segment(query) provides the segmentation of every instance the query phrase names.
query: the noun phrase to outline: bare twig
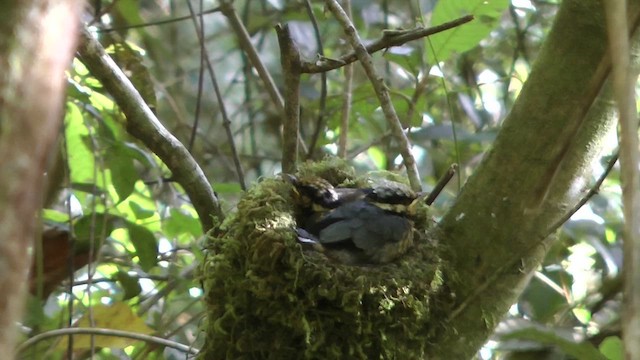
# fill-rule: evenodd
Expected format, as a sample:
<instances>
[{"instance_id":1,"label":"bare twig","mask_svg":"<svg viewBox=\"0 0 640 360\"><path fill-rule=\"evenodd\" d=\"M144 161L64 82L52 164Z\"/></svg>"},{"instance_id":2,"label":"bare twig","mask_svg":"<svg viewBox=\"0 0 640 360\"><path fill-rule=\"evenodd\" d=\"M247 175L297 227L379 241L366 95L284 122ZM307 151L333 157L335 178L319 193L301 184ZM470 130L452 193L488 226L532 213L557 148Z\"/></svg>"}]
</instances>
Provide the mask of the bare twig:
<instances>
[{"instance_id":1,"label":"bare twig","mask_svg":"<svg viewBox=\"0 0 640 360\"><path fill-rule=\"evenodd\" d=\"M240 186L243 191L246 190L246 185L244 177L244 173L239 158L231 128L231 122L227 113L225 104L217 81L217 77L208 53L205 51L202 51L212 83L222 118L222 122L228 139L233 161ZM196 14L192 6L190 1L187 1L188 8L191 13L201 49L205 49L203 34L204 32L203 23L198 24L196 18Z\"/></svg>"},{"instance_id":2,"label":"bare twig","mask_svg":"<svg viewBox=\"0 0 640 360\"><path fill-rule=\"evenodd\" d=\"M402 45L410 41L415 40L447 30L461 25L471 21L475 18L471 14L458 19L436 26L428 28L419 28L397 32L390 31L384 32L382 37L378 40L365 47L366 51L371 54L381 50L396 46ZM324 72L338 68L354 62L358 59L356 52L352 52L332 61L322 61L314 63L307 62L303 62L301 72L304 73L315 73Z\"/></svg>"},{"instance_id":3,"label":"bare twig","mask_svg":"<svg viewBox=\"0 0 640 360\"><path fill-rule=\"evenodd\" d=\"M618 159L619 151L616 151L615 153L609 161L604 171L586 195L569 211L563 216L547 230L543 237L546 238L552 234L562 226L566 222L583 206L596 194L598 193L601 186L604 181L615 165Z\"/></svg>"},{"instance_id":4,"label":"bare twig","mask_svg":"<svg viewBox=\"0 0 640 360\"><path fill-rule=\"evenodd\" d=\"M178 343L170 340L155 336L114 329L102 328L63 328L49 331L33 336L19 346L18 353L23 352L41 341L54 337L66 336L72 334L80 335L81 334L101 336L107 336L125 338L142 341L149 343L156 344L176 349L189 354L197 354L198 350L190 346Z\"/></svg>"},{"instance_id":5,"label":"bare twig","mask_svg":"<svg viewBox=\"0 0 640 360\"><path fill-rule=\"evenodd\" d=\"M300 70L300 55L298 49L291 38L288 26L278 24L276 27L280 48L282 66L286 91L285 96L285 115L283 131L282 168L284 173L294 173L296 169L298 156L297 139L297 135L299 131L299 104Z\"/></svg>"},{"instance_id":6,"label":"bare twig","mask_svg":"<svg viewBox=\"0 0 640 360\"><path fill-rule=\"evenodd\" d=\"M97 30L100 32L109 32L140 28L163 25L167 24L181 21L191 19L194 15L189 15L173 18L153 22L123 26L108 28L104 28ZM213 13L221 11L219 6L215 8L206 10L201 12L196 15L204 15Z\"/></svg>"},{"instance_id":7,"label":"bare twig","mask_svg":"<svg viewBox=\"0 0 640 360\"><path fill-rule=\"evenodd\" d=\"M425 201L426 205L431 205L444 188L455 174L458 168L458 164L452 164L444 175L439 179L434 188L429 194Z\"/></svg>"},{"instance_id":8,"label":"bare twig","mask_svg":"<svg viewBox=\"0 0 640 360\"><path fill-rule=\"evenodd\" d=\"M249 137L249 148L252 157L258 157L258 148L256 138L256 124L255 117L258 112L255 105L253 103L252 80L252 69L245 52L241 52L242 66L242 71L244 78L243 84L244 94L244 103L248 117ZM246 0L242 12L242 19L244 26L250 26L250 14L251 2ZM263 174L262 167L262 162L258 161L252 161L252 166L255 172L257 178L261 178Z\"/></svg>"},{"instance_id":9,"label":"bare twig","mask_svg":"<svg viewBox=\"0 0 640 360\"><path fill-rule=\"evenodd\" d=\"M541 246L544 241L567 221L598 192L602 184L614 166L618 158L617 151L609 162L607 167L587 194L568 212L563 216L533 242L530 246L524 249L520 254L526 254L536 247ZM474 289L474 291L452 311L449 313L448 320L450 321L460 315L469 305L473 301L494 282L509 269L513 268L517 262L521 261L521 256L514 256L512 261L505 263L487 278L484 282Z\"/></svg>"},{"instance_id":10,"label":"bare twig","mask_svg":"<svg viewBox=\"0 0 640 360\"><path fill-rule=\"evenodd\" d=\"M416 105L423 94L428 84L428 80L429 78L428 74L424 74L421 79L417 82L413 93L409 103L405 117L405 126L408 127L411 125L413 117L415 113Z\"/></svg>"},{"instance_id":11,"label":"bare twig","mask_svg":"<svg viewBox=\"0 0 640 360\"><path fill-rule=\"evenodd\" d=\"M238 37L240 46L247 55L251 63L258 73L264 85L279 113L285 116L285 106L284 101L271 75L262 62L258 53L251 41L249 34L230 1L226 0L221 2L220 10L227 18L236 36ZM298 144L304 153L308 153L308 148L303 140L298 133Z\"/></svg>"},{"instance_id":12,"label":"bare twig","mask_svg":"<svg viewBox=\"0 0 640 360\"><path fill-rule=\"evenodd\" d=\"M421 191L421 183L416 163L411 150L411 146L407 137L403 130L396 112L391 101L388 90L382 78L377 74L371 56L362 42L355 28L350 19L336 0L326 0L327 6L343 27L349 41L372 84L388 123L392 131L394 138L398 143L400 148L400 152L403 158L411 188L415 191Z\"/></svg>"},{"instance_id":13,"label":"bare twig","mask_svg":"<svg viewBox=\"0 0 640 360\"><path fill-rule=\"evenodd\" d=\"M341 120L338 147L338 156L344 159L347 155L347 150L348 134L350 115L352 105L353 87L353 64L346 64L344 70L345 83L342 97ZM349 0L345 0L344 3L345 7L345 11L350 18L352 18L351 1Z\"/></svg>"},{"instance_id":14,"label":"bare twig","mask_svg":"<svg viewBox=\"0 0 640 360\"><path fill-rule=\"evenodd\" d=\"M212 219L214 215L220 222L224 217L219 202L213 191L202 170L182 143L178 140L161 124L129 80L97 41L85 29L81 33L81 40L78 50L79 56L92 75L98 79L112 96L127 118L126 129L129 133L141 141L163 161L172 172L175 179L182 185L193 204L205 232L213 228L214 224Z\"/></svg>"},{"instance_id":15,"label":"bare twig","mask_svg":"<svg viewBox=\"0 0 640 360\"><path fill-rule=\"evenodd\" d=\"M193 151L193 147L195 143L197 132L199 126L200 114L204 81L204 73L206 49L203 42L200 42L200 62L198 74L196 105L194 112L194 120L190 136L187 147L190 153ZM200 26L199 29L199 39L204 38L204 26ZM204 24L202 12L199 16L200 24ZM189 8L190 10L191 8L190 0L188 0ZM200 2L200 10L202 10L202 0ZM194 24L195 22L195 15L194 18Z\"/></svg>"},{"instance_id":16,"label":"bare twig","mask_svg":"<svg viewBox=\"0 0 640 360\"><path fill-rule=\"evenodd\" d=\"M370 148L387 142L392 137L392 133L388 128L384 133L368 143L351 150L347 155L347 159L353 159L361 153L366 151Z\"/></svg>"},{"instance_id":17,"label":"bare twig","mask_svg":"<svg viewBox=\"0 0 640 360\"><path fill-rule=\"evenodd\" d=\"M313 132L311 140L309 144L309 149L307 153L307 159L312 159L314 154L319 137L325 126L324 115L326 106L327 92L327 75L324 71L321 75L321 88L318 113L314 131ZM324 56L323 44L318 25L317 20L313 12L310 0L305 0L305 7L314 30L314 34L320 56Z\"/></svg>"},{"instance_id":18,"label":"bare twig","mask_svg":"<svg viewBox=\"0 0 640 360\"><path fill-rule=\"evenodd\" d=\"M280 113L284 115L284 101L271 75L262 62L258 53L252 43L248 33L232 4L232 2L226 1L222 1L220 7L221 12L227 17L228 21L239 41L240 46L247 55L251 63L258 73L263 82L266 89L272 101Z\"/></svg>"},{"instance_id":19,"label":"bare twig","mask_svg":"<svg viewBox=\"0 0 640 360\"><path fill-rule=\"evenodd\" d=\"M631 69L630 60L629 30L627 23L627 1L613 0L605 0L604 4L612 64L613 88L618 108L619 122L620 162L621 172L624 218L624 240L623 244L624 254L624 280L623 313L621 319L625 359L637 359L640 354L640 301L640 172L638 168L640 161L638 134L638 123L635 99L635 85L638 75Z\"/></svg>"}]
</instances>

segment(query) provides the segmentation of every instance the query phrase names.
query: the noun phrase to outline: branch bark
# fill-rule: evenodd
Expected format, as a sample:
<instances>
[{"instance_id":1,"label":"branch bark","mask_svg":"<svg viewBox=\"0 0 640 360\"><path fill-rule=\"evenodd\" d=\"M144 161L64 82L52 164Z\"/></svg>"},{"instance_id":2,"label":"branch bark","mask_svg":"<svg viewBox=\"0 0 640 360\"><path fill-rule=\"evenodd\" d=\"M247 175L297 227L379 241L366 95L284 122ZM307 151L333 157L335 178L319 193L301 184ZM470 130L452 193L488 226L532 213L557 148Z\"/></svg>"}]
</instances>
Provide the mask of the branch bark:
<instances>
[{"instance_id":1,"label":"branch bark","mask_svg":"<svg viewBox=\"0 0 640 360\"><path fill-rule=\"evenodd\" d=\"M457 300L445 323L445 330L436 338L432 356L446 353L448 358L470 358L482 344L518 296L535 268L540 264L553 237L545 238L548 229L574 205L586 190L583 178L590 169L591 161L599 155L599 139L611 129L613 109L606 80L611 68L607 45L604 17L600 0L568 0L563 2L554 24L516 103L506 120L489 154L465 186L456 203L440 224L448 251L445 255L452 267L448 275L448 283ZM634 0L627 11L633 28L637 29L640 12L640 1Z\"/></svg>"},{"instance_id":2,"label":"branch bark","mask_svg":"<svg viewBox=\"0 0 640 360\"><path fill-rule=\"evenodd\" d=\"M280 48L281 58L285 87L285 96L286 100L284 104L285 116L283 120L282 168L285 173L293 173L296 171L298 158L298 140L300 117L300 103L299 99L300 79L301 75L300 70L300 55L297 47L291 37L289 29L287 25L277 25L276 28Z\"/></svg>"},{"instance_id":3,"label":"branch bark","mask_svg":"<svg viewBox=\"0 0 640 360\"><path fill-rule=\"evenodd\" d=\"M607 24L612 62L612 71L613 85L619 116L619 131L620 157L624 218L624 302L623 315L621 319L626 360L637 359L640 354L640 290L640 176L638 169L640 162L640 155L638 151L638 123L635 99L635 85L637 81L638 75L630 66L630 48L627 36L628 30L626 13L627 1L613 0L605 0L603 3L607 17Z\"/></svg>"},{"instance_id":4,"label":"branch bark","mask_svg":"<svg viewBox=\"0 0 640 360\"><path fill-rule=\"evenodd\" d=\"M362 42L353 24L348 16L339 4L334 0L327 0L326 4L343 27L348 40L353 48L371 83L380 102L383 112L395 139L399 143L400 151L404 161L408 179L412 189L417 192L421 191L421 182L416 162L411 151L411 145L403 129L390 97L389 92L382 78L377 74L371 56Z\"/></svg>"},{"instance_id":5,"label":"branch bark","mask_svg":"<svg viewBox=\"0 0 640 360\"><path fill-rule=\"evenodd\" d=\"M159 121L129 80L97 41L85 29L81 34L81 40L78 51L83 62L89 70L103 85L112 96L127 118L126 129L129 133L141 141L163 161L172 172L174 178L185 190L199 216L204 232L214 228L214 222L212 217L216 217L218 222L222 221L224 217L220 204L202 170L182 143L173 136Z\"/></svg>"}]
</instances>

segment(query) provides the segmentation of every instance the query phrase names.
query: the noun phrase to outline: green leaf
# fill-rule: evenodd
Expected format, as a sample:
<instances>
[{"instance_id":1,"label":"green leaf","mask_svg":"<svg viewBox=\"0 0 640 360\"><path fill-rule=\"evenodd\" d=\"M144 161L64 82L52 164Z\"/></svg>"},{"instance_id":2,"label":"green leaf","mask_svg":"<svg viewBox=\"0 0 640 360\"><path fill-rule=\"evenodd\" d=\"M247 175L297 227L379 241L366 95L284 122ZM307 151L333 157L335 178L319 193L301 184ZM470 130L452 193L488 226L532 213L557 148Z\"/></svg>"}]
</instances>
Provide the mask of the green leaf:
<instances>
[{"instance_id":1,"label":"green leaf","mask_svg":"<svg viewBox=\"0 0 640 360\"><path fill-rule=\"evenodd\" d=\"M157 258L158 252L156 239L153 233L145 227L129 222L127 224L127 228L129 232L129 236L132 243L136 250L136 254L138 257L141 268L147 272L157 264Z\"/></svg>"},{"instance_id":2,"label":"green leaf","mask_svg":"<svg viewBox=\"0 0 640 360\"><path fill-rule=\"evenodd\" d=\"M414 76L414 78L417 77L420 70L422 66L421 52L417 51L407 46L403 46L401 47L394 47L389 49L384 55L385 58L401 67L406 71Z\"/></svg>"},{"instance_id":3,"label":"green leaf","mask_svg":"<svg viewBox=\"0 0 640 360\"><path fill-rule=\"evenodd\" d=\"M142 18L139 13L140 5L137 0L121 0L114 3L115 8L120 16L121 16L130 24L139 24L145 22Z\"/></svg>"},{"instance_id":4,"label":"green leaf","mask_svg":"<svg viewBox=\"0 0 640 360\"><path fill-rule=\"evenodd\" d=\"M216 183L215 185L215 189L216 193L221 194L241 194L242 190L240 186L237 182L232 182L234 183Z\"/></svg>"},{"instance_id":5,"label":"green leaf","mask_svg":"<svg viewBox=\"0 0 640 360\"><path fill-rule=\"evenodd\" d=\"M74 224L74 232L79 244L89 239L98 238L100 234L104 234L107 236L116 228L117 221L122 219L119 217L114 215L101 213L93 213L80 217Z\"/></svg>"},{"instance_id":6,"label":"green leaf","mask_svg":"<svg viewBox=\"0 0 640 360\"><path fill-rule=\"evenodd\" d=\"M609 336L603 340L599 347L600 352L609 360L622 360L624 357L623 345L621 339L616 336Z\"/></svg>"},{"instance_id":7,"label":"green leaf","mask_svg":"<svg viewBox=\"0 0 640 360\"><path fill-rule=\"evenodd\" d=\"M436 63L436 59L439 61L445 61L451 57L454 53L462 53L469 50L478 45L480 41L486 37L498 24L500 18L509 5L509 0L449 0L438 2L432 14L431 21L432 25L437 25L454 20L465 15L474 15L475 19L471 22L443 32L431 36L425 40L428 56L430 63Z\"/></svg>"},{"instance_id":8,"label":"green leaf","mask_svg":"<svg viewBox=\"0 0 640 360\"><path fill-rule=\"evenodd\" d=\"M372 147L367 150L367 153L378 169L383 169L387 168L386 163L386 157L383 151L378 147Z\"/></svg>"},{"instance_id":9,"label":"green leaf","mask_svg":"<svg viewBox=\"0 0 640 360\"><path fill-rule=\"evenodd\" d=\"M130 200L129 205L129 206L136 218L136 219L140 220L149 218L153 216L156 212L153 210L146 209L136 202Z\"/></svg>"},{"instance_id":10,"label":"green leaf","mask_svg":"<svg viewBox=\"0 0 640 360\"><path fill-rule=\"evenodd\" d=\"M65 212L63 212L51 209L43 209L42 217L44 222L51 223L61 223L59 224L67 223L69 220L69 215Z\"/></svg>"},{"instance_id":11,"label":"green leaf","mask_svg":"<svg viewBox=\"0 0 640 360\"><path fill-rule=\"evenodd\" d=\"M547 283L542 281L535 277L529 284L521 296L519 302L520 307L525 311L527 315L539 321L544 322L556 316L559 310L567 306L567 299L550 287ZM540 273L556 284L561 284L572 281L571 275L562 270L558 271L546 271Z\"/></svg>"},{"instance_id":12,"label":"green leaf","mask_svg":"<svg viewBox=\"0 0 640 360\"><path fill-rule=\"evenodd\" d=\"M515 339L536 341L541 344L556 346L566 354L578 359L593 360L605 360L606 358L591 344L587 342L577 343L560 336L553 332L532 327L526 329L515 331L501 337L504 340L511 340Z\"/></svg>"},{"instance_id":13,"label":"green leaf","mask_svg":"<svg viewBox=\"0 0 640 360\"><path fill-rule=\"evenodd\" d=\"M74 190L94 195L95 196L101 196L106 192L100 188L99 188L97 184L93 183L72 182L70 187Z\"/></svg>"},{"instance_id":14,"label":"green leaf","mask_svg":"<svg viewBox=\"0 0 640 360\"><path fill-rule=\"evenodd\" d=\"M120 285L124 291L124 296L122 300L127 300L133 298L141 293L142 289L137 278L131 277L126 271L120 271L115 274L114 278Z\"/></svg>"},{"instance_id":15,"label":"green leaf","mask_svg":"<svg viewBox=\"0 0 640 360\"><path fill-rule=\"evenodd\" d=\"M67 111L65 117L65 126L67 150L71 181L73 183L95 183L95 161L93 152L87 145L86 140L90 134L84 123L83 115L78 107L73 103L67 102Z\"/></svg>"},{"instance_id":16,"label":"green leaf","mask_svg":"<svg viewBox=\"0 0 640 360\"><path fill-rule=\"evenodd\" d=\"M194 237L199 237L202 233L202 228L200 222L197 218L187 215L180 210L175 208L171 208L170 213L170 217L163 222L163 228L167 236L172 237L177 237L186 233L190 234Z\"/></svg>"},{"instance_id":17,"label":"green leaf","mask_svg":"<svg viewBox=\"0 0 640 360\"><path fill-rule=\"evenodd\" d=\"M82 103L87 104L90 102L90 91L82 85L71 78L67 78L67 95L71 98L75 99Z\"/></svg>"},{"instance_id":18,"label":"green leaf","mask_svg":"<svg viewBox=\"0 0 640 360\"><path fill-rule=\"evenodd\" d=\"M137 173L130 152L125 146L118 142L113 144L107 151L105 157L105 166L110 170L111 180L113 186L118 196L118 202L121 202L129 196L134 190L135 184L138 179Z\"/></svg>"}]
</instances>

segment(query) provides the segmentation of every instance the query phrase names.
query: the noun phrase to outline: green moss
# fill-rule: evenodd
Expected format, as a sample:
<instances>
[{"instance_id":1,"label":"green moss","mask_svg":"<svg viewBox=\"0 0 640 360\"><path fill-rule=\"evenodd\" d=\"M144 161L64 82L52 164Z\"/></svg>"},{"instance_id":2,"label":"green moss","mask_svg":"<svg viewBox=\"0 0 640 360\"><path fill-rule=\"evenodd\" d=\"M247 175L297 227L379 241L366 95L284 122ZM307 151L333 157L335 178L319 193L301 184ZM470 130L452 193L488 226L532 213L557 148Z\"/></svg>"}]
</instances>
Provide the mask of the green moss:
<instances>
[{"instance_id":1,"label":"green moss","mask_svg":"<svg viewBox=\"0 0 640 360\"><path fill-rule=\"evenodd\" d=\"M208 309L208 322L205 347L200 356L204 359L319 359L352 358L370 359L389 358L414 359L423 355L434 326L430 322L431 302L442 286L437 248L428 238L430 222L426 208L420 213L422 217L415 225L423 235L412 251L394 263L380 266L349 266L333 262L320 253L302 249L293 230L296 226L290 184L278 179L268 179L248 191L238 205L237 213L228 217L223 226L223 235L209 240L210 255L203 265L203 279ZM323 162L304 164L299 175L320 175L335 184L357 184L353 170L341 161L329 160Z\"/></svg>"}]
</instances>

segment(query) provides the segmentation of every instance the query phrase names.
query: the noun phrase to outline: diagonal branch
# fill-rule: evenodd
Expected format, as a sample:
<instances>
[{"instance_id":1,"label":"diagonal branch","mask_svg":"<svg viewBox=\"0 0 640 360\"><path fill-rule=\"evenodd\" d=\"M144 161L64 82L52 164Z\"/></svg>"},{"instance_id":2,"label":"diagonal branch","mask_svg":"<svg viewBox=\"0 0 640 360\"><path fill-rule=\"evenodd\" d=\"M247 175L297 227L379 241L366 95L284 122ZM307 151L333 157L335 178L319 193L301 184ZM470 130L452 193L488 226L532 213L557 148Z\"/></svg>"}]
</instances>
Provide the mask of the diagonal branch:
<instances>
[{"instance_id":1,"label":"diagonal branch","mask_svg":"<svg viewBox=\"0 0 640 360\"><path fill-rule=\"evenodd\" d=\"M384 49L402 45L408 42L451 29L471 21L474 19L473 15L467 15L457 19L443 24L428 28L419 28L408 30L399 30L401 31L389 30L383 31L383 36L366 47L366 51L371 54ZM318 73L336 69L356 61L358 57L355 51L345 55L337 59L321 61L315 63L307 62L303 62L301 72L304 73Z\"/></svg>"},{"instance_id":2,"label":"diagonal branch","mask_svg":"<svg viewBox=\"0 0 640 360\"><path fill-rule=\"evenodd\" d=\"M327 6L343 27L348 39L373 86L393 135L400 147L400 152L403 158L411 188L415 191L421 191L421 183L420 178L415 160L411 151L411 145L403 129L390 97L389 92L383 80L377 73L371 56L362 42L353 24L346 13L336 0L326 0Z\"/></svg>"},{"instance_id":3,"label":"diagonal branch","mask_svg":"<svg viewBox=\"0 0 640 360\"><path fill-rule=\"evenodd\" d=\"M198 39L206 65L208 71L211 79L217 101L223 121L222 123L226 133L239 184L243 192L247 189L244 177L244 171L241 164L231 128L231 124L223 98L218 83L216 74L209 55L206 50L205 41L203 36L204 32L204 22L200 21L199 23L196 18L196 14L189 0L187 4L190 11ZM198 124L194 124L194 130L197 125Z\"/></svg>"},{"instance_id":4,"label":"diagonal branch","mask_svg":"<svg viewBox=\"0 0 640 360\"><path fill-rule=\"evenodd\" d=\"M89 70L103 85L112 96L127 118L126 129L130 134L141 141L163 161L172 172L174 178L180 183L191 200L205 232L215 227L212 216L216 217L219 223L224 217L219 202L213 191L202 170L182 143L171 134L160 122L122 71L95 38L85 29L81 33L78 51L81 60Z\"/></svg>"}]
</instances>

